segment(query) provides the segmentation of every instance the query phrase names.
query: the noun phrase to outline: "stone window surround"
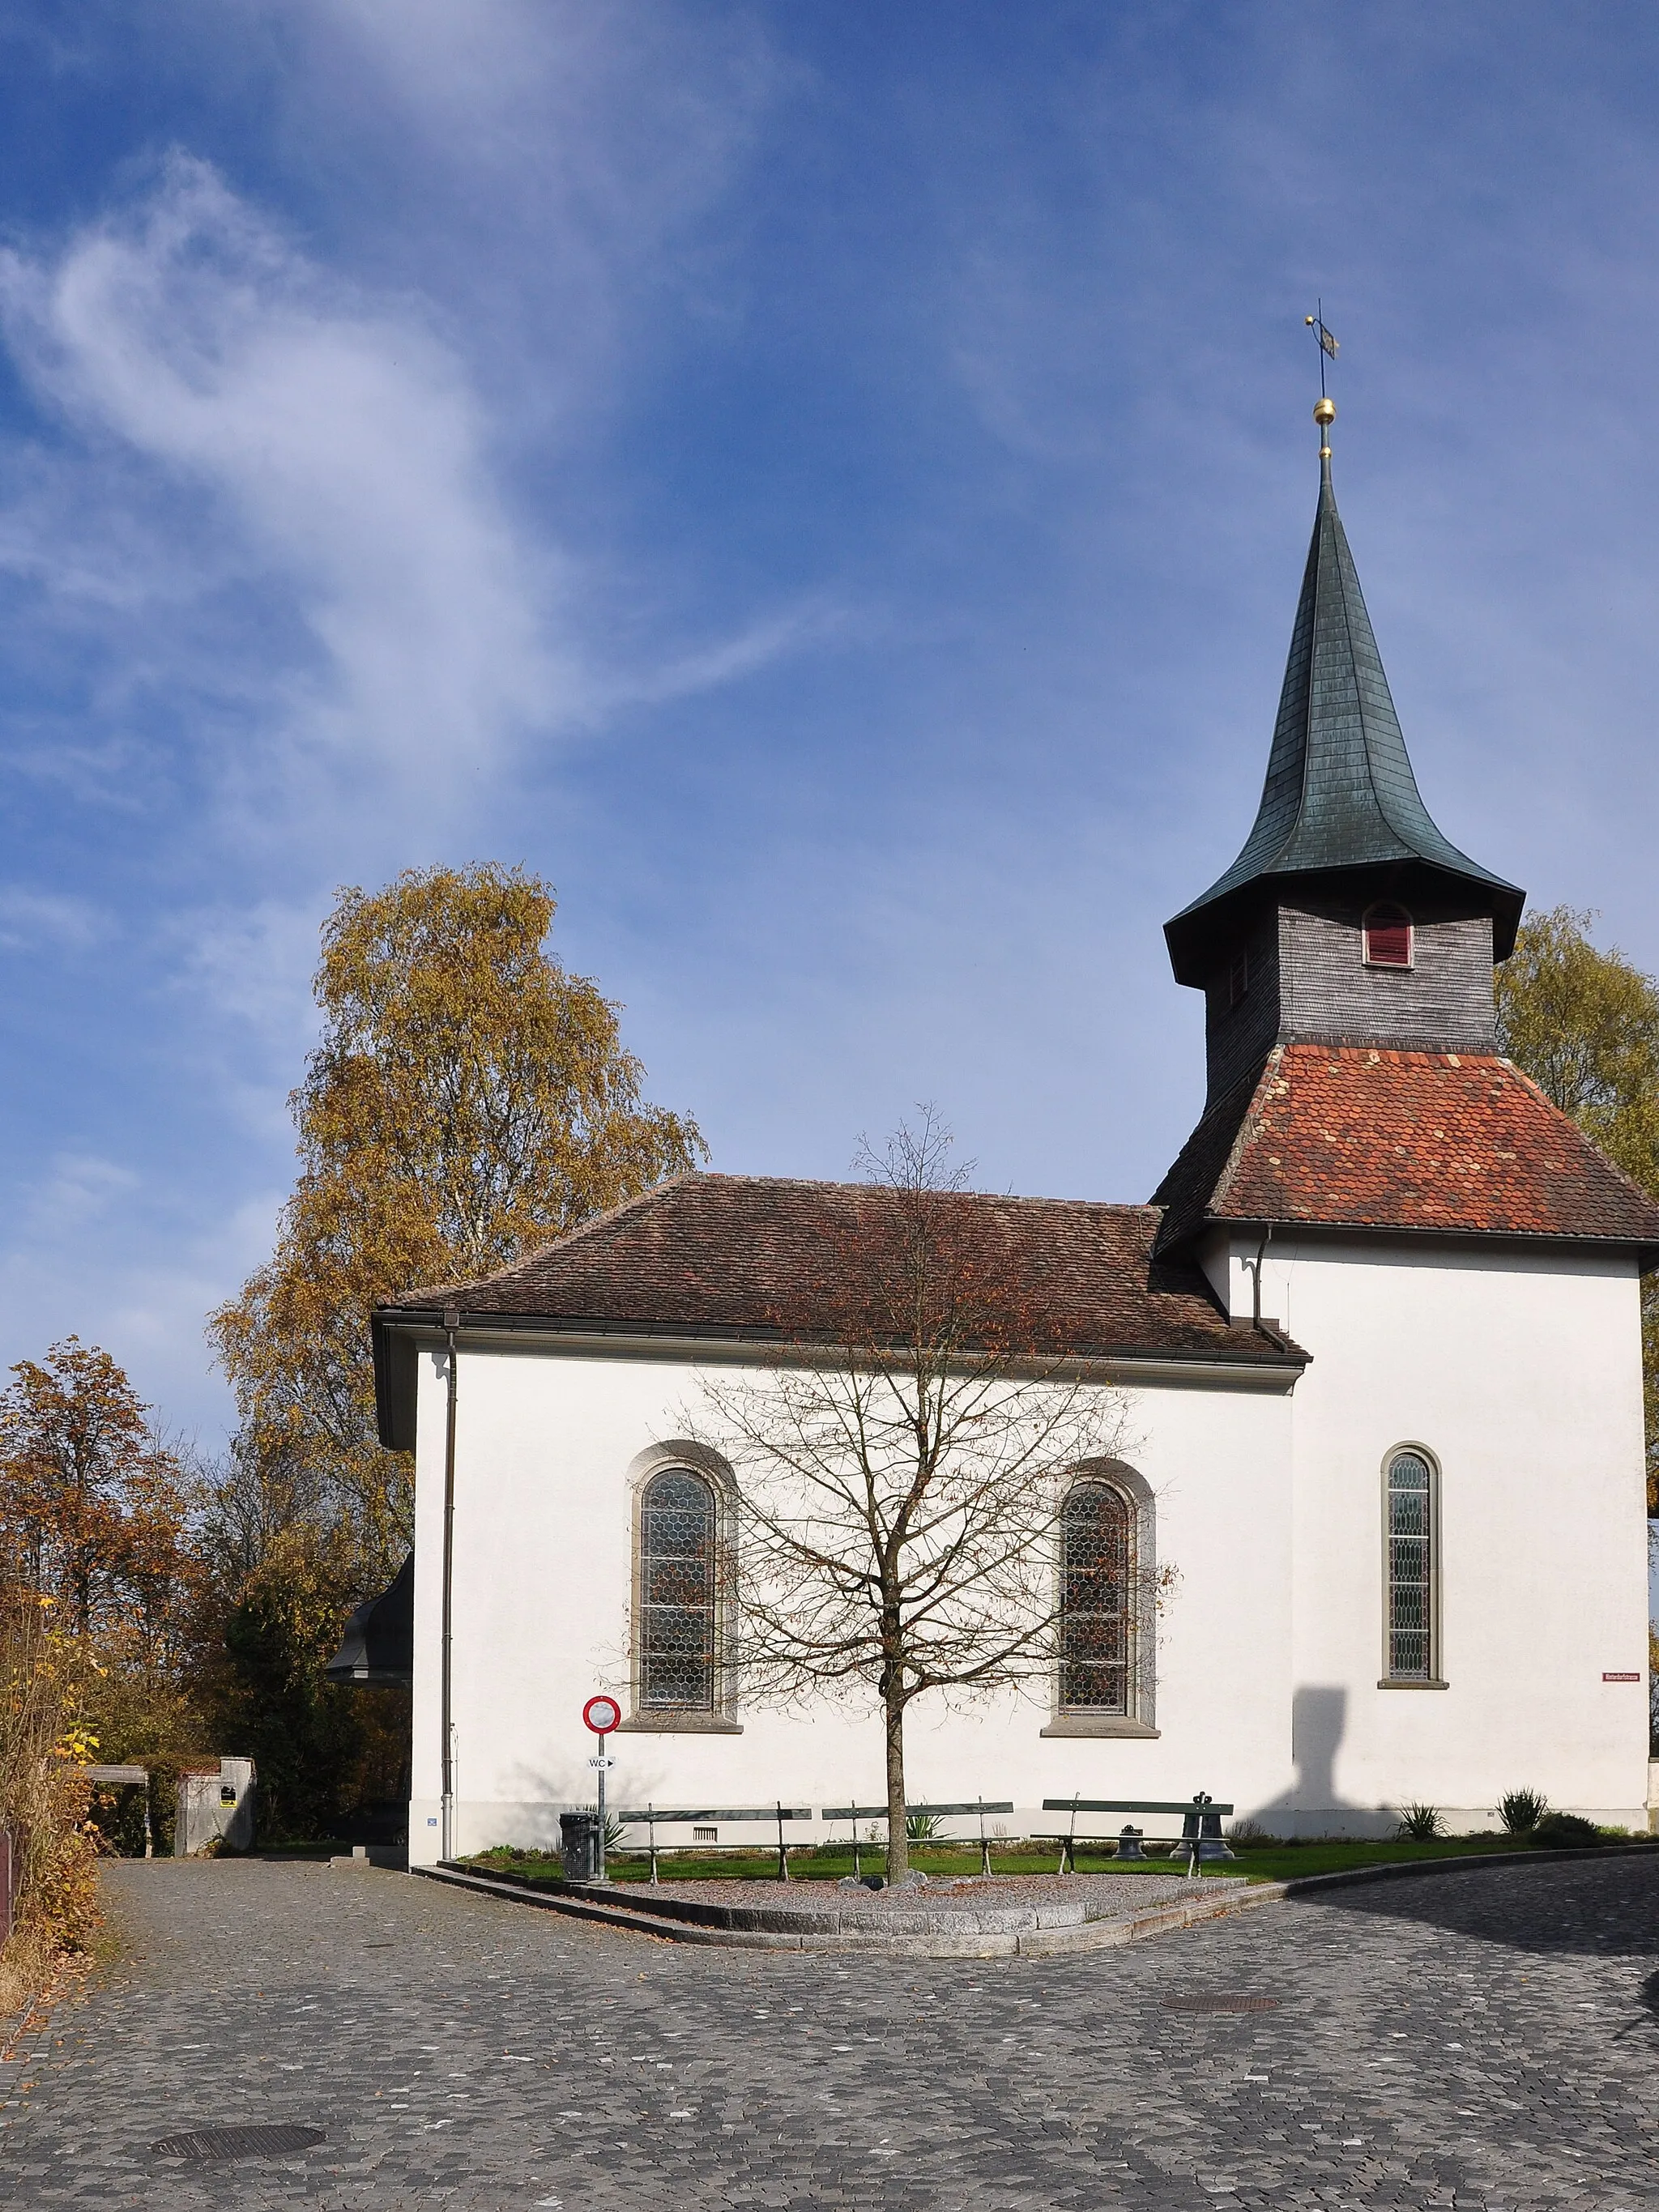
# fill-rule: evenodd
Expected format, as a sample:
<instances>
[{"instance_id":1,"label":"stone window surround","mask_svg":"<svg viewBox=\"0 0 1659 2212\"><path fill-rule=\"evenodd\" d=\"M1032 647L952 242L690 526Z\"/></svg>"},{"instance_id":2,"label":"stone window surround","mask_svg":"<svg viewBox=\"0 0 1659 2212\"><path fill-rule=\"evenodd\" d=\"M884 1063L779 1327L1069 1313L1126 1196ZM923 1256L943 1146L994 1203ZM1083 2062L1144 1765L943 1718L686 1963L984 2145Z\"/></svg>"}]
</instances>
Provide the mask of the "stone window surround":
<instances>
[{"instance_id":1,"label":"stone window surround","mask_svg":"<svg viewBox=\"0 0 1659 2212\"><path fill-rule=\"evenodd\" d=\"M630 1601L629 1647L629 1678L628 1710L618 1726L617 1733L734 1735L743 1733L743 1724L730 1711L723 1647L726 1604L718 1557L727 1553L736 1519L736 1494L730 1468L709 1448L685 1439L671 1439L639 1453L627 1470L630 1494ZM714 1703L712 1710L644 1707L641 1700L641 1667L635 1626L642 1612L642 1504L646 1488L657 1475L677 1468L700 1475L710 1484L715 1498L717 1538L715 1613Z\"/></svg>"},{"instance_id":2,"label":"stone window surround","mask_svg":"<svg viewBox=\"0 0 1659 2212\"><path fill-rule=\"evenodd\" d=\"M1071 1472L1071 1483L1103 1480L1123 1495L1133 1512L1132 1586L1140 1595L1140 1616L1132 1625L1129 1661L1130 1712L1117 1714L1064 1710L1059 1704L1059 1668L1054 1669L1050 1718L1039 1733L1045 1739L1114 1738L1156 1740L1162 1735L1155 1718L1156 1666L1156 1538L1154 1496L1145 1477L1121 1460L1107 1458L1081 1463ZM1056 1553L1055 1569L1057 1599L1060 1562Z\"/></svg>"},{"instance_id":3,"label":"stone window surround","mask_svg":"<svg viewBox=\"0 0 1659 2212\"><path fill-rule=\"evenodd\" d=\"M1441 1516L1442 1467L1437 1454L1419 1440L1407 1438L1392 1443L1382 1455L1380 1471L1381 1534L1381 1634L1383 1669L1376 1686L1383 1691L1445 1691L1451 1686L1443 1673ZM1429 1674L1424 1677L1394 1675L1389 1671L1391 1559L1390 1554L1390 1471L1395 1460L1406 1453L1422 1458L1430 1474L1428 1522L1429 1577Z\"/></svg>"}]
</instances>

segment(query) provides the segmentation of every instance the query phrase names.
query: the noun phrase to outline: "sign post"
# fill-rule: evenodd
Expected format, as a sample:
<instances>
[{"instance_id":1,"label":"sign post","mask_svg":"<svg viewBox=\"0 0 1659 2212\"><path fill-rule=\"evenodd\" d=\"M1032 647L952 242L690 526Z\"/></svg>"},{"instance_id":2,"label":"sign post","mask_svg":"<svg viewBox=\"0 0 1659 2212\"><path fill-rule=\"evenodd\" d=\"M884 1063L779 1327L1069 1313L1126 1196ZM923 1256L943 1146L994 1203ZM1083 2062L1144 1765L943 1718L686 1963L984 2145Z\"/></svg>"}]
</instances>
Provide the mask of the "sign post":
<instances>
[{"instance_id":1,"label":"sign post","mask_svg":"<svg viewBox=\"0 0 1659 2212\"><path fill-rule=\"evenodd\" d=\"M607 1755L606 1737L618 1726L622 1715L616 1699L603 1694L592 1697L584 1705L582 1716L586 1727L599 1737L599 1755L590 1759L588 1764L598 1772L598 1812L597 1880L605 1881L605 1775L615 1762Z\"/></svg>"}]
</instances>

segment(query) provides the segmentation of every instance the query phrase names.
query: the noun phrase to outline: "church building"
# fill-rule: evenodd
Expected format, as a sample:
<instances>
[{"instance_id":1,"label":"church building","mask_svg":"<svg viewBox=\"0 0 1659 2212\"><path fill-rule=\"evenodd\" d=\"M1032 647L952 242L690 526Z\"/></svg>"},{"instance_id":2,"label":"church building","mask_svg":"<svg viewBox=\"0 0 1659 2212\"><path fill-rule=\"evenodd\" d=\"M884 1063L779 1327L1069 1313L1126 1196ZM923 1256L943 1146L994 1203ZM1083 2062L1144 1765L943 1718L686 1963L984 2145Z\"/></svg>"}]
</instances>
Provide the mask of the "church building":
<instances>
[{"instance_id":1,"label":"church building","mask_svg":"<svg viewBox=\"0 0 1659 2212\"><path fill-rule=\"evenodd\" d=\"M1493 1826L1501 1795L1525 1786L1600 1822L1648 1826L1647 1603L1639 1280L1659 1256L1659 1211L1496 1048L1492 971L1513 951L1524 894L1449 842L1420 798L1338 512L1328 450L1260 810L1237 861L1165 927L1176 982L1205 994L1208 1088L1202 1116L1149 1204L979 1196L987 1235L1032 1256L1060 1286L1073 1338L1128 1409L1125 1456L1079 1467L1060 1543L1109 1540L1127 1577L1173 1567L1165 1601L1127 1626L1117 1662L951 1710L926 1698L911 1708L906 1743L912 1801L1012 1802L1008 1833L1054 1826L1043 1799L1186 1800L1202 1789L1276 1833L1390 1833L1403 1805L1431 1802L1452 1830ZM605 1692L620 1705L611 1802L683 1808L811 1807L799 1841L831 1833L823 1808L882 1800L882 1729L873 1711L751 1706L722 1666L721 1581L683 1571L735 1523L729 1470L687 1434L707 1375L772 1371L850 1190L835 1183L696 1172L660 1185L485 1279L411 1292L374 1316L382 1442L416 1455L411 1861L422 1864L498 1843L556 1844L559 1812L592 1802L584 1700ZM682 1562L662 1603L659 1553Z\"/></svg>"}]
</instances>

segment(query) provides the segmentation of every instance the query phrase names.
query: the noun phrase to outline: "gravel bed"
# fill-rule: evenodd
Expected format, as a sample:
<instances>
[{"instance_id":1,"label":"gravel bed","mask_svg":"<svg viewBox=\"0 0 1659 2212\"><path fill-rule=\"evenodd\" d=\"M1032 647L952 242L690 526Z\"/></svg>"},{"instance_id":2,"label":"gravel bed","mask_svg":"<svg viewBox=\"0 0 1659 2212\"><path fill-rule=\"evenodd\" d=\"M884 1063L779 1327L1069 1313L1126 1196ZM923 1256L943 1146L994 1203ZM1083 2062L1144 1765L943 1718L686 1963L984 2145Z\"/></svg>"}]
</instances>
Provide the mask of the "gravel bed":
<instances>
[{"instance_id":1,"label":"gravel bed","mask_svg":"<svg viewBox=\"0 0 1659 2212\"><path fill-rule=\"evenodd\" d=\"M674 1916L678 1910L738 1928L883 1929L893 1934L959 1931L1014 1933L1127 1917L1165 1904L1245 1887L1242 1880L1206 1880L1202 1890L1185 1877L1125 1874L940 1878L910 1887L880 1891L836 1881L724 1880L607 1887L605 1894L631 1908Z\"/></svg>"}]
</instances>

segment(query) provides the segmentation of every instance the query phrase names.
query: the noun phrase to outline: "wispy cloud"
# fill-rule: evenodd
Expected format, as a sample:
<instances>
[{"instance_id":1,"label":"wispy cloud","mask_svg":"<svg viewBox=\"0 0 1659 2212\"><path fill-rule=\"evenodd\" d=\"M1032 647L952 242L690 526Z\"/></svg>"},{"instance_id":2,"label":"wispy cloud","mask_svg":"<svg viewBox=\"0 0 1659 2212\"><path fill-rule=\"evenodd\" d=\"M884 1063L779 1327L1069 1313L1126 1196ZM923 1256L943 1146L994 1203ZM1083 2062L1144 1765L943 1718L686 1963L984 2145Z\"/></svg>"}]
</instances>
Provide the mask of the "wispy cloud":
<instances>
[{"instance_id":1,"label":"wispy cloud","mask_svg":"<svg viewBox=\"0 0 1659 2212\"><path fill-rule=\"evenodd\" d=\"M347 789L369 782L384 803L398 781L450 804L527 728L556 726L580 708L580 680L556 643L558 560L514 527L492 482L487 419L459 364L412 304L380 302L322 273L204 162L175 154L153 191L136 206L73 237L56 257L0 258L0 314L14 353L34 391L80 437L51 467L38 454L32 496L10 519L4 557L70 602L120 604L173 629L149 640L150 663L194 655L193 688L251 709L252 737L210 770L222 795L316 802L318 774ZM202 625L202 601L252 581L280 602L265 611L254 683L246 663L246 611L225 605L216 638ZM110 532L109 496L80 478L112 454L131 474L120 528ZM211 714L203 717L217 748L226 732Z\"/></svg>"},{"instance_id":2,"label":"wispy cloud","mask_svg":"<svg viewBox=\"0 0 1659 2212\"><path fill-rule=\"evenodd\" d=\"M140 1178L131 1168L101 1156L63 1152L52 1158L47 1177L33 1194L28 1214L33 1235L46 1243L79 1230L104 1215L116 1200L137 1188Z\"/></svg>"},{"instance_id":3,"label":"wispy cloud","mask_svg":"<svg viewBox=\"0 0 1659 2212\"><path fill-rule=\"evenodd\" d=\"M0 949L33 951L46 946L79 951L94 943L108 926L106 920L88 901L13 886L0 889Z\"/></svg>"}]
</instances>

